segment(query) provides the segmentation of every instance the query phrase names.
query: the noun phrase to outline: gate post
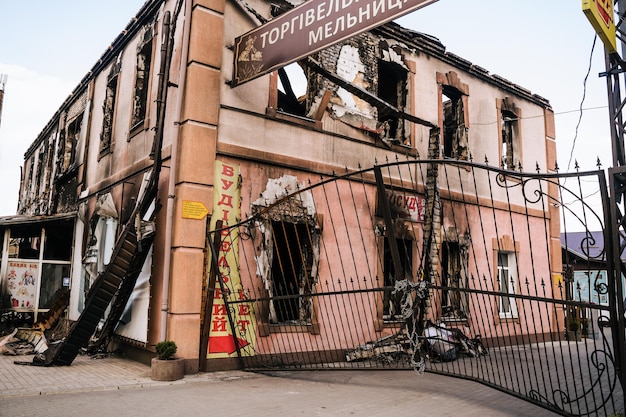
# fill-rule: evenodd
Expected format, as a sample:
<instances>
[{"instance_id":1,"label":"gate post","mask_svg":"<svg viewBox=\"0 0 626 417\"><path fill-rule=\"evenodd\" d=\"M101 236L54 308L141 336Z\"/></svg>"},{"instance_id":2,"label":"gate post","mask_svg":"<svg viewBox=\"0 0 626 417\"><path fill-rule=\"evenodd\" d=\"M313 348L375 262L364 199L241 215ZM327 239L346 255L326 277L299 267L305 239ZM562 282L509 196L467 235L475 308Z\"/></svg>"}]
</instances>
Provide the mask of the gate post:
<instances>
[{"instance_id":1,"label":"gate post","mask_svg":"<svg viewBox=\"0 0 626 417\"><path fill-rule=\"evenodd\" d=\"M624 204L624 200L626 188L626 166L609 168L609 182L610 198L606 196L606 181L603 175L599 176L600 180L600 190L602 195L603 203L609 202L609 210L605 210L605 221L606 227L604 247L606 252L610 315L610 325L612 332L613 346L615 354L615 367L622 386L622 390L626 399L626 333L624 327L625 322L624 313L624 294L622 283L622 275L626 272L620 256L623 250L622 241L622 232L624 231L626 219L620 210L620 204Z\"/></svg>"}]
</instances>

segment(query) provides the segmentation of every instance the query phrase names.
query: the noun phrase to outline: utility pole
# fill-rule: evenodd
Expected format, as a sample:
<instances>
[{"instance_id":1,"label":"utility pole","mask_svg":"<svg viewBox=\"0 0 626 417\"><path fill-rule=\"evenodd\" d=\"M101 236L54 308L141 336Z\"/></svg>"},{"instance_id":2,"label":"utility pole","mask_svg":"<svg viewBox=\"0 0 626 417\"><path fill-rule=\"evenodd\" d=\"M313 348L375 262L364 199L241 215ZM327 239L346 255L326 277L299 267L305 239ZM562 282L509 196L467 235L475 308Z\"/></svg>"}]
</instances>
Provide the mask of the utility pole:
<instances>
[{"instance_id":1,"label":"utility pole","mask_svg":"<svg viewBox=\"0 0 626 417\"><path fill-rule=\"evenodd\" d=\"M626 23L624 19L626 11L626 0L620 0L608 2L600 2L583 0L583 9L604 44L605 54L606 72L599 75L606 76L613 165L608 171L610 197L608 211L605 215L605 259L607 264L609 307L610 320L607 324L611 327L614 356L614 365L622 386L622 392L626 397L626 339L624 313L624 297L623 280L626 270L621 258L626 242L626 150L625 146L626 130L626 103L624 99L626 63L623 58L626 54ZM608 7L604 12L596 15L605 18L595 22L607 23L608 18L616 18L613 33L606 29L611 26L594 25L593 19L585 8L590 5L597 8Z\"/></svg>"}]
</instances>

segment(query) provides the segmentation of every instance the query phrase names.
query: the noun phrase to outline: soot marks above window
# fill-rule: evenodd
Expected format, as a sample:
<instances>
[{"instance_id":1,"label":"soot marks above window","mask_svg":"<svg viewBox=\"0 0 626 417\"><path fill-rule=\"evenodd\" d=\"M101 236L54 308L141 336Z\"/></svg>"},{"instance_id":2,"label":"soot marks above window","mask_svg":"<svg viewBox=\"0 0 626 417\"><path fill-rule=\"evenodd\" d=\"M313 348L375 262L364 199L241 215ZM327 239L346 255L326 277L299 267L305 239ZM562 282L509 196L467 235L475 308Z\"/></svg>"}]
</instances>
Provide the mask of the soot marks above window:
<instances>
[{"instance_id":1,"label":"soot marks above window","mask_svg":"<svg viewBox=\"0 0 626 417\"><path fill-rule=\"evenodd\" d=\"M153 38L154 33L151 26L147 26L144 30L142 41L138 46L136 61L136 74L133 101L133 112L132 116L131 127L134 128L143 122L146 116L149 88L149 81L151 66Z\"/></svg>"}]
</instances>

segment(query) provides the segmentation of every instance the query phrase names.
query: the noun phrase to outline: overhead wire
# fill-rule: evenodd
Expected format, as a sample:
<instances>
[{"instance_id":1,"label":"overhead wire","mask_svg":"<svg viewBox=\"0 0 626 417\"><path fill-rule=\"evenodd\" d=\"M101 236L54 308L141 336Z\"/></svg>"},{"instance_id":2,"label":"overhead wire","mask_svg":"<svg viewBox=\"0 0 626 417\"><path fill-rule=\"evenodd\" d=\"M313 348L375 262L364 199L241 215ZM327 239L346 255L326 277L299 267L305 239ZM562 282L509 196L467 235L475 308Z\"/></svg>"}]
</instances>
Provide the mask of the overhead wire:
<instances>
[{"instance_id":1,"label":"overhead wire","mask_svg":"<svg viewBox=\"0 0 626 417\"><path fill-rule=\"evenodd\" d=\"M579 117L575 129L574 140L573 138L572 146L570 151L570 155L567 167L567 172L569 172L579 131L580 126L584 112L583 111L583 105L586 97L587 85L588 78L591 71L593 54L595 47L597 39L597 35L594 35L594 39L589 57L589 63L587 71L583 81L583 93L579 108Z\"/></svg>"}]
</instances>

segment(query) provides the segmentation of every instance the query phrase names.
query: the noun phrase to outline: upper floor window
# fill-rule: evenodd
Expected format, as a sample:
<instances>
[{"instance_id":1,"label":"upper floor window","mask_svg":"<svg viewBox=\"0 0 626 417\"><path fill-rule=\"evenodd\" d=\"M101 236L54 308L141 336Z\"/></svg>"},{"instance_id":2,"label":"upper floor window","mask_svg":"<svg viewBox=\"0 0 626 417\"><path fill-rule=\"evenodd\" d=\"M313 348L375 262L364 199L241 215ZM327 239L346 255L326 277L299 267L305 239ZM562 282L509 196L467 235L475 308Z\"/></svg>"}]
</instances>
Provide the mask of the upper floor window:
<instances>
[{"instance_id":1,"label":"upper floor window","mask_svg":"<svg viewBox=\"0 0 626 417\"><path fill-rule=\"evenodd\" d=\"M519 122L521 111L508 97L502 100L497 100L497 106L499 114L500 158L502 169L514 170L521 169L521 136L519 126Z\"/></svg>"},{"instance_id":2,"label":"upper floor window","mask_svg":"<svg viewBox=\"0 0 626 417\"><path fill-rule=\"evenodd\" d=\"M306 104L307 82L307 77L302 67L297 63L293 63L277 71L278 76L277 97L276 109L282 112L298 116L305 116L307 108Z\"/></svg>"},{"instance_id":3,"label":"upper floor window","mask_svg":"<svg viewBox=\"0 0 626 417\"><path fill-rule=\"evenodd\" d=\"M405 109L407 90L407 75L408 71L402 66L395 63L379 60L378 63L378 82L377 89L379 98L391 106L401 111ZM391 141L393 143L406 144L404 122L386 106L377 105L378 115L378 121L383 127L381 135L384 139Z\"/></svg>"},{"instance_id":4,"label":"upper floor window","mask_svg":"<svg viewBox=\"0 0 626 417\"><path fill-rule=\"evenodd\" d=\"M103 104L103 121L102 130L100 138L100 156L110 152L112 147L115 104L116 100L119 75L121 68L120 56L117 61L112 67L107 78L107 84L104 103Z\"/></svg>"},{"instance_id":5,"label":"upper floor window","mask_svg":"<svg viewBox=\"0 0 626 417\"><path fill-rule=\"evenodd\" d=\"M131 122L131 128L135 128L145 120L147 110L150 75L153 44L153 29L149 26L144 31L142 41L138 46L136 61L136 73L133 100L133 112Z\"/></svg>"},{"instance_id":6,"label":"upper floor window","mask_svg":"<svg viewBox=\"0 0 626 417\"><path fill-rule=\"evenodd\" d=\"M463 160L469 160L469 151L468 147L469 139L469 121L467 104L469 92L468 85L461 82L455 72L452 71L446 74L437 73L437 80L440 85L440 100L441 104L440 125L442 134L443 152L445 157Z\"/></svg>"}]
</instances>

